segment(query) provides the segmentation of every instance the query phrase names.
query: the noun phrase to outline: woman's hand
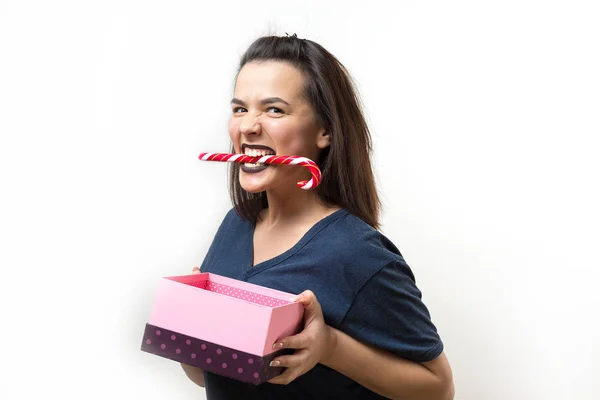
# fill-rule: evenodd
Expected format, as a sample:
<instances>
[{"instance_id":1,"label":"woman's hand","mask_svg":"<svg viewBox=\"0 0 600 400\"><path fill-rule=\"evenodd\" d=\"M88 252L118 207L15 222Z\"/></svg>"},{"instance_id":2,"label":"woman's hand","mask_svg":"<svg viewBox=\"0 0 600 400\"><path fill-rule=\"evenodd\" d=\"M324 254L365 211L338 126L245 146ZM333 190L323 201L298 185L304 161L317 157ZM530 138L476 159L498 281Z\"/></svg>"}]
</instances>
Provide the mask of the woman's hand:
<instances>
[{"instance_id":1,"label":"woman's hand","mask_svg":"<svg viewBox=\"0 0 600 400\"><path fill-rule=\"evenodd\" d=\"M271 363L272 367L283 367L287 368L282 374L270 380L269 383L278 384L287 384L309 371L318 363L326 361L335 350L336 344L336 337L333 329L325 323L321 307L316 297L312 291L307 290L296 297L295 301L301 303L304 307L304 330L296 335L285 338L274 345L274 349L296 349L295 353L291 355L280 356L273 359Z\"/></svg>"}]
</instances>

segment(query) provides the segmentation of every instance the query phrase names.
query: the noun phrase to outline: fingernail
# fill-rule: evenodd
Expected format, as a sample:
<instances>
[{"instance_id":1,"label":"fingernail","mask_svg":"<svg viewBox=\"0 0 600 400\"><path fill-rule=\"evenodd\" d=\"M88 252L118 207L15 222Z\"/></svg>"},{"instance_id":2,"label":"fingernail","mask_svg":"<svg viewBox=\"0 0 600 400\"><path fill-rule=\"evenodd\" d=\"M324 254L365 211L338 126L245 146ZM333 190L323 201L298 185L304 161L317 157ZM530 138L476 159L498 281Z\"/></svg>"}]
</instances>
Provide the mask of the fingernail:
<instances>
[{"instance_id":1,"label":"fingernail","mask_svg":"<svg viewBox=\"0 0 600 400\"><path fill-rule=\"evenodd\" d=\"M274 349L282 348L283 347L283 343L275 343L273 346Z\"/></svg>"},{"instance_id":2,"label":"fingernail","mask_svg":"<svg viewBox=\"0 0 600 400\"><path fill-rule=\"evenodd\" d=\"M302 295L298 295L291 298L292 303L293 302L298 302L302 299Z\"/></svg>"},{"instance_id":3,"label":"fingernail","mask_svg":"<svg viewBox=\"0 0 600 400\"><path fill-rule=\"evenodd\" d=\"M272 367L276 367L280 365L280 362L278 361L271 361L269 365Z\"/></svg>"}]
</instances>

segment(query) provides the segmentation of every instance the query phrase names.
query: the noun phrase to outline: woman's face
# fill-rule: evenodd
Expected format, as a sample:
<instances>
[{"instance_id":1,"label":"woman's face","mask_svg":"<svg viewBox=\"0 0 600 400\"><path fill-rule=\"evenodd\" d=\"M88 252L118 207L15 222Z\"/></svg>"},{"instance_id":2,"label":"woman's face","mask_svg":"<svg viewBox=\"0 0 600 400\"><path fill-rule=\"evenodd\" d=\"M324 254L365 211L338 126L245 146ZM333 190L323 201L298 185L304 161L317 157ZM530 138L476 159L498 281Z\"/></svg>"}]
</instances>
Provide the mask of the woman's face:
<instances>
[{"instance_id":1,"label":"woman's face","mask_svg":"<svg viewBox=\"0 0 600 400\"><path fill-rule=\"evenodd\" d=\"M319 151L330 144L329 137L318 123L313 108L303 96L304 78L301 72L289 64L275 61L250 62L243 67L238 75L231 104L232 114L229 125L229 131L236 153L243 153L256 156L275 154L280 155L303 156L316 161ZM242 164L240 168L240 183L243 189L249 192L259 192L280 187L295 187L297 181L310 177L305 168L297 166Z\"/></svg>"}]
</instances>

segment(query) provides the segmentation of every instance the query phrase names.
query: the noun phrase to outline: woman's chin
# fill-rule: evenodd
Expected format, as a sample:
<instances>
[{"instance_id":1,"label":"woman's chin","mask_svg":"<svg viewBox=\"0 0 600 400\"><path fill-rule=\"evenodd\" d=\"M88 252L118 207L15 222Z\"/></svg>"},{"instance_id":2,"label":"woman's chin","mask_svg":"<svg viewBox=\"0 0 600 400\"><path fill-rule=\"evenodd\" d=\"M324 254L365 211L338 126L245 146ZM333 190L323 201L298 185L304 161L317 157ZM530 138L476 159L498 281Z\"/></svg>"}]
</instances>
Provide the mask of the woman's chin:
<instances>
[{"instance_id":1,"label":"woman's chin","mask_svg":"<svg viewBox=\"0 0 600 400\"><path fill-rule=\"evenodd\" d=\"M250 193L257 194L265 191L265 189L252 187L248 187L243 185L241 185L242 189L247 192Z\"/></svg>"},{"instance_id":2,"label":"woman's chin","mask_svg":"<svg viewBox=\"0 0 600 400\"><path fill-rule=\"evenodd\" d=\"M272 178L269 169L271 168L266 168L258 171L246 172L242 169L240 173L239 179L240 185L246 192L253 193L258 193L266 191Z\"/></svg>"},{"instance_id":3,"label":"woman's chin","mask_svg":"<svg viewBox=\"0 0 600 400\"><path fill-rule=\"evenodd\" d=\"M267 184L266 186L264 182L259 182L252 179L248 180L249 179L240 179L240 185L243 190L250 193L257 193L264 192L267 188Z\"/></svg>"}]
</instances>

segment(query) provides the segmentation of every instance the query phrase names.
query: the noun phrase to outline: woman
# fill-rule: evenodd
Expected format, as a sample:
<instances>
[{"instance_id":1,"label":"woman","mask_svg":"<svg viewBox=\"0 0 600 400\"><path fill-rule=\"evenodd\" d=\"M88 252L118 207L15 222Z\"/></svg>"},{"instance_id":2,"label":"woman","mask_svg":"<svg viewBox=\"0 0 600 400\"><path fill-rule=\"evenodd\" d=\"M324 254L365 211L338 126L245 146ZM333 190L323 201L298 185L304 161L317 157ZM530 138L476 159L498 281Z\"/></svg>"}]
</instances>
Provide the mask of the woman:
<instances>
[{"instance_id":1,"label":"woman","mask_svg":"<svg viewBox=\"0 0 600 400\"><path fill-rule=\"evenodd\" d=\"M371 146L369 132L356 95L346 70L329 52L315 42L294 37L263 37L254 42L242 57L235 86L229 130L234 152L255 155L274 154L304 156L316 161L322 172L322 183L314 190L300 190L295 182L311 178L301 166L231 164L231 191L234 207L225 217L199 271L210 272L291 293L300 293L297 300L305 307L304 329L299 334L283 339L275 348L296 350L293 354L275 358L272 365L286 368L283 373L267 383L257 386L242 383L185 365L184 369L189 378L207 389L207 399L373 399L377 398L445 400L452 399L454 393L451 369L443 352L443 346L414 281L414 276L396 247L378 231L379 201L370 162Z\"/></svg>"}]
</instances>

